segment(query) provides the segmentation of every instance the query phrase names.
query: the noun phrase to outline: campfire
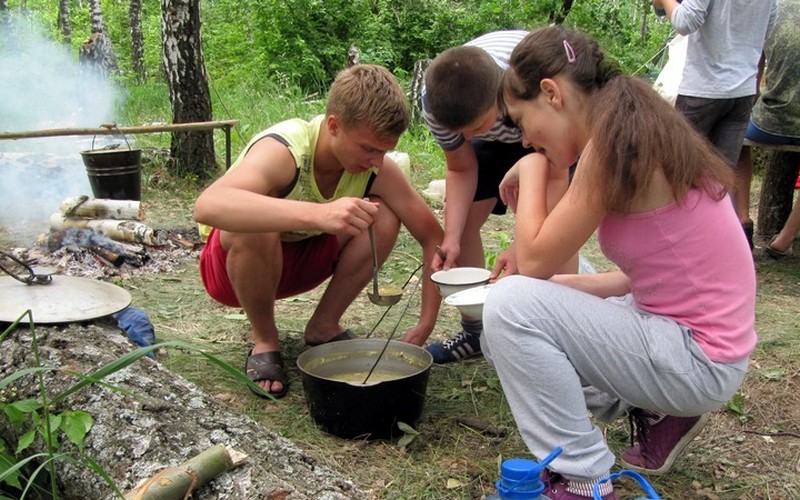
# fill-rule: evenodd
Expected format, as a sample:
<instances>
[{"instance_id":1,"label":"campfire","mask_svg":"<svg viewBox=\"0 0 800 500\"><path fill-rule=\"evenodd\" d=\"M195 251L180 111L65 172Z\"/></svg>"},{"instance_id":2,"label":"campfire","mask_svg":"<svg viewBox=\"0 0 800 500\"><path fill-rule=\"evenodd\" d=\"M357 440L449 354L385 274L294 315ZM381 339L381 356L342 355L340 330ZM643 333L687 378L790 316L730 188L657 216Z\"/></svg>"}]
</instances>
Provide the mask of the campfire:
<instances>
[{"instance_id":1,"label":"campfire","mask_svg":"<svg viewBox=\"0 0 800 500\"><path fill-rule=\"evenodd\" d=\"M40 236L35 246L11 248L9 253L31 266L55 268L58 274L91 278L127 277L148 273L170 272L179 269L187 258L196 258L202 245L196 230L165 230L152 228L145 221L145 215L139 201L102 199L79 196L65 199L60 205L60 211L51 215L49 232Z\"/></svg>"}]
</instances>

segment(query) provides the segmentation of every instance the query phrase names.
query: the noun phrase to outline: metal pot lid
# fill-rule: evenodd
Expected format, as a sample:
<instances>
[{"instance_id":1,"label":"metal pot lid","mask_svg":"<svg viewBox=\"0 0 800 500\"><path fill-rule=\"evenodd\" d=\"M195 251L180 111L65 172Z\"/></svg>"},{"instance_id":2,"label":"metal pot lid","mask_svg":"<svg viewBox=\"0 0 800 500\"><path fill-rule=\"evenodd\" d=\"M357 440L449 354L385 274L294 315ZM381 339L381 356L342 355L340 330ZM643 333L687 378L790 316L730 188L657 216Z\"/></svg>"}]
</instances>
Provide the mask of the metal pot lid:
<instances>
[{"instance_id":1,"label":"metal pot lid","mask_svg":"<svg viewBox=\"0 0 800 500\"><path fill-rule=\"evenodd\" d=\"M51 282L44 284L26 284L7 276L0 277L0 322L15 322L26 310L31 309L34 324L50 324L86 321L114 314L129 306L132 300L129 292L115 285L106 282L85 278L54 275Z\"/></svg>"}]
</instances>

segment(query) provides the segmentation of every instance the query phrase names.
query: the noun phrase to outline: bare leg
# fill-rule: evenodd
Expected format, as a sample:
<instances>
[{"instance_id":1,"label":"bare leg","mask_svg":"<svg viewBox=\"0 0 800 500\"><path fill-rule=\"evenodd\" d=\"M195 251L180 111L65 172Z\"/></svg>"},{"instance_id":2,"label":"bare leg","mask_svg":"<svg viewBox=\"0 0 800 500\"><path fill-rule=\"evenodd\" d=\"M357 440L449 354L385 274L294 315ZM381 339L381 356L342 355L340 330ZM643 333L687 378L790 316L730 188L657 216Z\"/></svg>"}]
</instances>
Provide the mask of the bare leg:
<instances>
[{"instance_id":1,"label":"bare leg","mask_svg":"<svg viewBox=\"0 0 800 500\"><path fill-rule=\"evenodd\" d=\"M304 336L307 343L322 343L343 332L344 328L340 324L341 317L357 296L361 293L372 278L372 260L368 232L363 232L343 243L340 253L340 258L330 282L306 327ZM385 204L381 204L374 228L379 265L383 264L393 249L399 230L399 219Z\"/></svg>"},{"instance_id":2,"label":"bare leg","mask_svg":"<svg viewBox=\"0 0 800 500\"><path fill-rule=\"evenodd\" d=\"M780 232L775 236L769 244L774 249L783 252L787 251L792 245L800 229L800 197L798 197L794 204L791 212Z\"/></svg>"},{"instance_id":3,"label":"bare leg","mask_svg":"<svg viewBox=\"0 0 800 500\"><path fill-rule=\"evenodd\" d=\"M280 350L277 327L275 321L274 309L276 293L282 270L282 253L279 233L269 233L250 234L242 233L231 233L222 231L220 235L220 244L228 251L227 264L227 271L237 297L252 326L253 354ZM263 380L256 382L266 391L277 393L284 389L281 383L268 380Z\"/></svg>"},{"instance_id":4,"label":"bare leg","mask_svg":"<svg viewBox=\"0 0 800 500\"><path fill-rule=\"evenodd\" d=\"M735 172L735 180L733 196L732 196L737 214L741 223L752 222L750 216L750 191L753 171L751 153L751 148L748 146L743 146L740 154Z\"/></svg>"},{"instance_id":5,"label":"bare leg","mask_svg":"<svg viewBox=\"0 0 800 500\"><path fill-rule=\"evenodd\" d=\"M486 200L474 201L470 207L460 243L461 251L458 261L458 265L462 267L470 266L483 268L487 266L481 236L481 230L492 210L496 202L496 198L491 198Z\"/></svg>"}]
</instances>

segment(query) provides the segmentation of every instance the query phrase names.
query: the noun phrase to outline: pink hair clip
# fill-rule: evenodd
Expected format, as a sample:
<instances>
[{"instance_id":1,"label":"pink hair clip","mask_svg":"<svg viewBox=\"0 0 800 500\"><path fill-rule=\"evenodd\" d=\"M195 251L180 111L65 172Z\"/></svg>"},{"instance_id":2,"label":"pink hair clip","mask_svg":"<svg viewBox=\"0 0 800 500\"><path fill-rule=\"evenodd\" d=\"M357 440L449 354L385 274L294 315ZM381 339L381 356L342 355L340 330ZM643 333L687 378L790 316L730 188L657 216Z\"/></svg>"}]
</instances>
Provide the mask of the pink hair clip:
<instances>
[{"instance_id":1,"label":"pink hair clip","mask_svg":"<svg viewBox=\"0 0 800 500\"><path fill-rule=\"evenodd\" d=\"M576 57L575 52L573 48L567 40L565 39L563 42L564 47L568 62L571 64L576 62Z\"/></svg>"}]
</instances>

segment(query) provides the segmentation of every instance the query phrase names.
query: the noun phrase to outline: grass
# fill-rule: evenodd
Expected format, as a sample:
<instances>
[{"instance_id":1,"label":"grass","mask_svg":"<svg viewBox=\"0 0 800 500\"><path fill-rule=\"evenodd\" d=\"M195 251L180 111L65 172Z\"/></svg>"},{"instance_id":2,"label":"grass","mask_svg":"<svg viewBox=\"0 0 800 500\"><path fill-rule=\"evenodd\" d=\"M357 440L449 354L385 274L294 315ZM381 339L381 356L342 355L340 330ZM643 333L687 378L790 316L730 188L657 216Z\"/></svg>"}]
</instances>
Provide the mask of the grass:
<instances>
[{"instance_id":1,"label":"grass","mask_svg":"<svg viewBox=\"0 0 800 500\"><path fill-rule=\"evenodd\" d=\"M248 415L274 431L292 440L314 459L352 479L358 487L381 499L476 499L492 492L500 458L530 457L519 436L494 370L481 358L432 369L425 408L417 428L419 435L406 447L387 441L347 441L322 433L309 418L295 360L303 346L302 331L322 288L278 303L277 316L292 386L286 398L274 403L254 398L245 387L199 357L177 352L163 355L159 360L225 402L231 409ZM757 255L759 293L756 324L761 336L746 381L735 398L712 416L709 426L682 456L670 474L650 480L664 499L800 499L800 351L800 259L768 260ZM135 298L133 304L149 312L160 340L175 339L195 343L236 367L243 364L250 328L240 311L220 306L206 296L198 277L197 262L191 261L175 273L136 277L125 284ZM173 179L153 165L146 168L148 178L143 197L151 225L167 227L191 227L191 205L201 187ZM384 338L398 322L399 330L413 324L418 296L407 317L399 317L403 301L378 324L382 311L362 295L347 312L342 323L363 335L375 328L375 336ZM412 153L412 182L420 189L444 173L442 159L425 138L412 133L406 135L398 148ZM383 273L387 279L401 286L419 263L419 250L404 232ZM488 252L496 252L501 241L512 231L512 217L492 217L483 230ZM458 326L457 311L443 304L432 339L447 339ZM628 444L627 422L620 420L607 428L608 442L618 456ZM457 417L470 417L507 431L503 437L487 435L458 423ZM600 271L611 268L592 239L582 251ZM625 481L620 489L620 498L640 497L641 490Z\"/></svg>"}]
</instances>

